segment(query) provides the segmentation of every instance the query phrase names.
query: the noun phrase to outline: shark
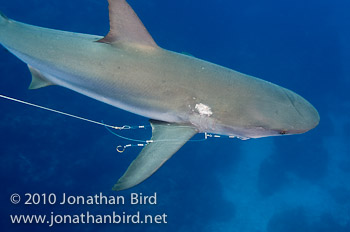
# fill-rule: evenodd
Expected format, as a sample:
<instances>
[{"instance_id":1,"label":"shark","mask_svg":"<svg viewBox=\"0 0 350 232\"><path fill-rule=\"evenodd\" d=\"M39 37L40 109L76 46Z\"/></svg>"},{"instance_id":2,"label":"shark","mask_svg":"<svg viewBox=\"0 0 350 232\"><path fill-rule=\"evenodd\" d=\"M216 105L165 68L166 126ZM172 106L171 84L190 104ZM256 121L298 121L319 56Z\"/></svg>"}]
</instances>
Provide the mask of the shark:
<instances>
[{"instance_id":1,"label":"shark","mask_svg":"<svg viewBox=\"0 0 350 232\"><path fill-rule=\"evenodd\" d=\"M152 175L188 141L198 133L212 133L245 139L304 133L316 127L319 123L320 118L316 109L304 98L292 91L264 80L187 55L170 51L158 46L130 5L124 0L108 0L110 29L106 36L91 35L44 28L26 24L10 19L1 13L0 18L0 43L9 51L27 64L33 78L28 89L36 89L54 85L61 86L123 110L149 118L152 129L152 138L112 188L117 191L127 189L139 184Z\"/></svg>"}]
</instances>

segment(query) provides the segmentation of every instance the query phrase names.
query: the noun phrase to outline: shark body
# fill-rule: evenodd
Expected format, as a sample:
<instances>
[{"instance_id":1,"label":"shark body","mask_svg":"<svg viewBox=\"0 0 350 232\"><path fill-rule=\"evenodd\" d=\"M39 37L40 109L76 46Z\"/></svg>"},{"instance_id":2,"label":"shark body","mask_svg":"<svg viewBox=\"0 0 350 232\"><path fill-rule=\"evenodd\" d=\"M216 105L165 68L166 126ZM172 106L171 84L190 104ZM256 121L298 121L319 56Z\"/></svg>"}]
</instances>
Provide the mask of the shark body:
<instances>
[{"instance_id":1,"label":"shark body","mask_svg":"<svg viewBox=\"0 0 350 232\"><path fill-rule=\"evenodd\" d=\"M149 177L184 144L196 133L205 132L248 138L256 138L279 135L303 133L315 127L319 122L319 115L312 105L296 93L266 81L240 73L230 69L186 55L173 52L158 47L126 0L109 0L110 30L106 37L54 30L34 26L10 20L4 15L0 15L0 43L16 56L27 64L32 74L31 90L51 85L59 85L124 110L150 118L153 130L152 141L141 152L115 186L113 190L120 190L132 187Z\"/></svg>"}]
</instances>

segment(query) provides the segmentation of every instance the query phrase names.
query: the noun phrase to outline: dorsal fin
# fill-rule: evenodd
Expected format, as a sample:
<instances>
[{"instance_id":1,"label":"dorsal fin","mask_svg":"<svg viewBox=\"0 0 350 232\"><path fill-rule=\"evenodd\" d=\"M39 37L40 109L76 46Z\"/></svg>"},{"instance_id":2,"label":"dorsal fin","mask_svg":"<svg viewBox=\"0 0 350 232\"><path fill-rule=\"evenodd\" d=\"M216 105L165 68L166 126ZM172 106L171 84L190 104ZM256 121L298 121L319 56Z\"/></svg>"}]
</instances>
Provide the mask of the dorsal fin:
<instances>
[{"instance_id":1,"label":"dorsal fin","mask_svg":"<svg viewBox=\"0 0 350 232\"><path fill-rule=\"evenodd\" d=\"M100 42L114 44L125 43L123 44L140 45L153 47L157 47L157 45L145 27L129 4L124 0L108 0L109 4L109 10L110 30L108 34L102 39L97 42Z\"/></svg>"}]
</instances>

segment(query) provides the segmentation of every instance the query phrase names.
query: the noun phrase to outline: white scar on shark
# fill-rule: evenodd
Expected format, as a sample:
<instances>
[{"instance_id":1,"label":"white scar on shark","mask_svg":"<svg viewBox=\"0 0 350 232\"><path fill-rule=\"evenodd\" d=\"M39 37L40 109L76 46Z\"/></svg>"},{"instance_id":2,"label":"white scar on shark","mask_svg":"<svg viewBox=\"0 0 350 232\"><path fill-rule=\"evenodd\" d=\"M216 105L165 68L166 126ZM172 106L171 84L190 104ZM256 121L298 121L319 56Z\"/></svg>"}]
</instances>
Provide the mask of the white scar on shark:
<instances>
[{"instance_id":1,"label":"white scar on shark","mask_svg":"<svg viewBox=\"0 0 350 232\"><path fill-rule=\"evenodd\" d=\"M212 112L210 107L201 103L200 104L196 104L195 107L195 108L198 112L201 115L210 117L208 116L210 116L214 113Z\"/></svg>"},{"instance_id":2,"label":"white scar on shark","mask_svg":"<svg viewBox=\"0 0 350 232\"><path fill-rule=\"evenodd\" d=\"M110 31L105 37L43 28L18 22L0 14L0 43L12 53L27 64L33 78L29 88L36 89L48 86L62 86L110 105L151 119L152 131L151 142L141 152L114 186L113 190L121 190L133 187L151 176L189 140L197 133L212 133L243 138L257 138L289 134L299 134L310 130L319 124L319 116L317 110L306 100L292 91L271 83L194 57L170 51L159 47L128 3L124 0L109 0L109 9Z\"/></svg>"}]
</instances>

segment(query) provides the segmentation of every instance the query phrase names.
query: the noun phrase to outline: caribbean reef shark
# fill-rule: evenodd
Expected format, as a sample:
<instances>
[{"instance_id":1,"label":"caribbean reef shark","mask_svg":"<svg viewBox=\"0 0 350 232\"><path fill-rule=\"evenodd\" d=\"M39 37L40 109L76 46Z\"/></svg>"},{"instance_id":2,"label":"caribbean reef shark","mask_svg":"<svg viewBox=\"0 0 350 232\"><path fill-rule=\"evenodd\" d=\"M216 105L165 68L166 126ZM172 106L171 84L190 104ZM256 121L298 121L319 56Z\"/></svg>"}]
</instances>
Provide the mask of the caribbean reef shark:
<instances>
[{"instance_id":1,"label":"caribbean reef shark","mask_svg":"<svg viewBox=\"0 0 350 232\"><path fill-rule=\"evenodd\" d=\"M306 100L294 92L266 81L190 56L166 50L157 45L129 4L124 0L109 0L110 31L105 37L48 29L25 24L12 20L1 14L0 19L0 43L12 53L27 64L32 75L32 81L29 88L36 89L52 85L59 85L113 106L151 119L152 131L151 141L141 152L114 186L113 190L122 190L135 186L149 177L157 170L192 137L196 134L205 132L244 138L256 138L280 135L305 133L319 124L319 115L316 109Z\"/></svg>"}]
</instances>

